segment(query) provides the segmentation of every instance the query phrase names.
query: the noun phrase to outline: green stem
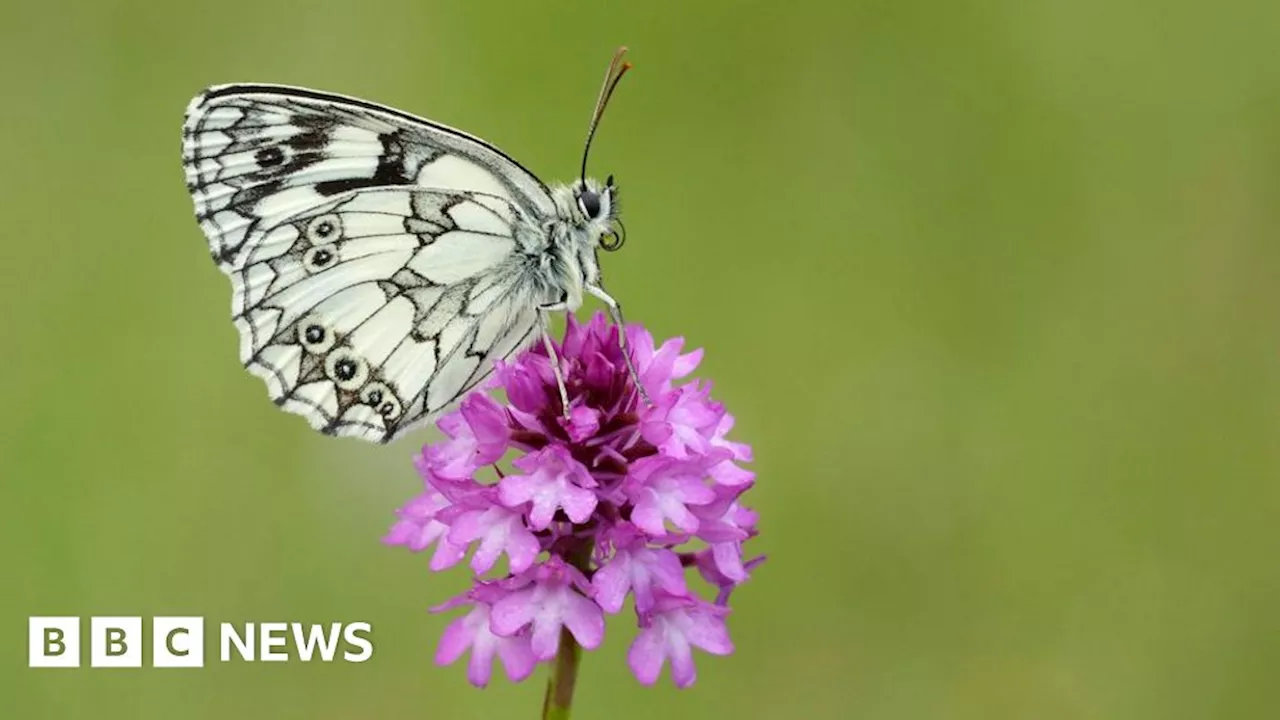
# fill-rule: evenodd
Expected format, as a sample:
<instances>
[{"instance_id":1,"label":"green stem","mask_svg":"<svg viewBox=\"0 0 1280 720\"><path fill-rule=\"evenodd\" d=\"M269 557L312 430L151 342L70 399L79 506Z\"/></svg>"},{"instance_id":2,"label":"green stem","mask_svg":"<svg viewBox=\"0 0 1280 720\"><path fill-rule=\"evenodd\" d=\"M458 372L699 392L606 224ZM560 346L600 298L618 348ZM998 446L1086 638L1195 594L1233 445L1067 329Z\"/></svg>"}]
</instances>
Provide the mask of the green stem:
<instances>
[{"instance_id":1,"label":"green stem","mask_svg":"<svg viewBox=\"0 0 1280 720\"><path fill-rule=\"evenodd\" d=\"M581 655L581 648L568 629L564 627L561 631L558 651L549 677L541 716L543 720L569 720ZM566 559L571 565L584 573L588 572L593 543L587 540L566 553Z\"/></svg>"},{"instance_id":2,"label":"green stem","mask_svg":"<svg viewBox=\"0 0 1280 720\"><path fill-rule=\"evenodd\" d=\"M581 653L581 649L572 635L567 629L562 629L559 648L548 682L542 713L542 720L569 720L571 707Z\"/></svg>"}]
</instances>

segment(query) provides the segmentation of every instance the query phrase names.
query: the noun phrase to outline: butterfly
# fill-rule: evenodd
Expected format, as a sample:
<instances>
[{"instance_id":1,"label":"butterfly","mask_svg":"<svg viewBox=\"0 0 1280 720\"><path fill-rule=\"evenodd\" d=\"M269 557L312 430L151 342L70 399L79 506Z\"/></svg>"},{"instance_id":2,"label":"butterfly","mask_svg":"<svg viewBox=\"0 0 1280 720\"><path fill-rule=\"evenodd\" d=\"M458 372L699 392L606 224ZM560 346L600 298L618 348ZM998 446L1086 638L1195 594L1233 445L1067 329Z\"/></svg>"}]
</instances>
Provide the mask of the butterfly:
<instances>
[{"instance_id":1,"label":"butterfly","mask_svg":"<svg viewBox=\"0 0 1280 720\"><path fill-rule=\"evenodd\" d=\"M549 331L549 313L575 311L588 293L604 303L617 326L623 327L621 307L603 288L597 251L616 251L626 238L619 217L618 187L611 175L603 184L586 176L587 157L605 107L629 65L621 47L611 62L590 120L579 179L568 185L548 186L503 151L481 139L433 121L359 99L296 87L248 84L214 86L197 95L187 107L183 131L183 166L198 221L217 267L232 280L232 316L240 337L240 360L247 370L264 380L272 401L325 434L389 443L439 416L494 372L496 364L542 339L550 356L566 414L570 405ZM633 379L638 378L620 331L619 338Z\"/></svg>"}]
</instances>

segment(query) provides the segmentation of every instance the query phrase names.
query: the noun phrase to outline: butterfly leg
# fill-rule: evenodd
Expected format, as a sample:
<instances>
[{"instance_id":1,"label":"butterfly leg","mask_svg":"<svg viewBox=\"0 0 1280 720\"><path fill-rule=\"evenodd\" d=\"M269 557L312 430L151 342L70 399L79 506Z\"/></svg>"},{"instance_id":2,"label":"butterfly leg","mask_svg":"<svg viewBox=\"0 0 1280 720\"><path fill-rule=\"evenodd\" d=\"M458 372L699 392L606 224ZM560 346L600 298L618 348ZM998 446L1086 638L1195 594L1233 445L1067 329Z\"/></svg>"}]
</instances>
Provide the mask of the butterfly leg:
<instances>
[{"instance_id":1,"label":"butterfly leg","mask_svg":"<svg viewBox=\"0 0 1280 720\"><path fill-rule=\"evenodd\" d=\"M644 401L650 406L654 404L641 381L638 373L635 367L627 344L625 323L619 303L614 299L601 287L587 283L584 288L592 295L601 301L608 307L610 315L619 332L619 344L627 367L635 385Z\"/></svg>"},{"instance_id":2,"label":"butterfly leg","mask_svg":"<svg viewBox=\"0 0 1280 720\"><path fill-rule=\"evenodd\" d=\"M557 383L562 406L563 415L567 420L570 416L569 403L566 385L563 375L560 359L555 349L551 336L549 313L568 309L566 303L563 299L559 302L538 306L537 310L542 337Z\"/></svg>"}]
</instances>

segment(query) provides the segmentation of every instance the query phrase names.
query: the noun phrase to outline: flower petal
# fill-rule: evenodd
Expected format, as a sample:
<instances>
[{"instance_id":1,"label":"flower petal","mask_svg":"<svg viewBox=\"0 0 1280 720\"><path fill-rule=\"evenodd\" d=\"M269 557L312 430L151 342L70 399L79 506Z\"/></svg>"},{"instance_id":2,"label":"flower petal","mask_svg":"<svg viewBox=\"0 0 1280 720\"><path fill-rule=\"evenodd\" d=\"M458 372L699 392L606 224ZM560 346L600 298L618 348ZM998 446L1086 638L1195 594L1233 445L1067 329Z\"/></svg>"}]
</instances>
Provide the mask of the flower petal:
<instances>
[{"instance_id":1,"label":"flower petal","mask_svg":"<svg viewBox=\"0 0 1280 720\"><path fill-rule=\"evenodd\" d=\"M530 676L536 667L537 660L532 651L528 637L523 637L502 638L497 647L498 655L509 678L514 682L519 682Z\"/></svg>"},{"instance_id":2,"label":"flower petal","mask_svg":"<svg viewBox=\"0 0 1280 720\"><path fill-rule=\"evenodd\" d=\"M531 648L534 656L540 660L549 660L555 657L558 651L561 627L560 623L535 623L531 636Z\"/></svg>"},{"instance_id":3,"label":"flower petal","mask_svg":"<svg viewBox=\"0 0 1280 720\"><path fill-rule=\"evenodd\" d=\"M667 653L671 663L671 674L676 686L683 689L692 685L696 679L696 670L693 660L691 647L684 636L679 633L670 633L667 638Z\"/></svg>"},{"instance_id":4,"label":"flower petal","mask_svg":"<svg viewBox=\"0 0 1280 720\"><path fill-rule=\"evenodd\" d=\"M716 566L725 577L736 583L740 583L746 580L746 573L743 566L741 544L737 542L726 542L713 544L711 548Z\"/></svg>"},{"instance_id":5,"label":"flower petal","mask_svg":"<svg viewBox=\"0 0 1280 720\"><path fill-rule=\"evenodd\" d=\"M596 493L586 489L573 486L569 486L564 489L560 504L571 521L578 524L586 522L597 507L598 501Z\"/></svg>"},{"instance_id":6,"label":"flower petal","mask_svg":"<svg viewBox=\"0 0 1280 720\"><path fill-rule=\"evenodd\" d=\"M636 526L649 535L657 536L665 533L664 516L655 502L643 502L635 505L632 513L631 520Z\"/></svg>"},{"instance_id":7,"label":"flower petal","mask_svg":"<svg viewBox=\"0 0 1280 720\"><path fill-rule=\"evenodd\" d=\"M541 485L539 478L529 475L508 475L501 480L498 486L499 490L499 500L507 507L514 508L533 499Z\"/></svg>"},{"instance_id":8,"label":"flower petal","mask_svg":"<svg viewBox=\"0 0 1280 720\"><path fill-rule=\"evenodd\" d=\"M509 538L506 550L508 555L511 573L520 573L528 569L534 562L541 549L541 545L538 539L524 527L520 527L513 532Z\"/></svg>"},{"instance_id":9,"label":"flower petal","mask_svg":"<svg viewBox=\"0 0 1280 720\"><path fill-rule=\"evenodd\" d=\"M596 571L592 579L592 585L595 598L600 607L610 613L618 613L622 608L627 594L631 588L631 558L630 553L617 553L611 560Z\"/></svg>"},{"instance_id":10,"label":"flower petal","mask_svg":"<svg viewBox=\"0 0 1280 720\"><path fill-rule=\"evenodd\" d=\"M561 423L565 428L571 440L575 442L580 442L596 434L600 425L600 412L585 406L578 406L571 409L570 419L565 422L561 416Z\"/></svg>"},{"instance_id":11,"label":"flower petal","mask_svg":"<svg viewBox=\"0 0 1280 720\"><path fill-rule=\"evenodd\" d=\"M467 546L457 546L450 542L445 536L439 540L428 567L434 572L439 572L455 565L464 558Z\"/></svg>"},{"instance_id":12,"label":"flower petal","mask_svg":"<svg viewBox=\"0 0 1280 720\"><path fill-rule=\"evenodd\" d=\"M651 552L652 560L646 566L649 574L656 582L659 587L673 595L683 595L687 593L687 587L684 570L677 555L669 549L657 549Z\"/></svg>"},{"instance_id":13,"label":"flower petal","mask_svg":"<svg viewBox=\"0 0 1280 720\"><path fill-rule=\"evenodd\" d=\"M703 348L698 348L688 353L678 356L673 362L671 373L674 378L681 378L686 376L692 372L700 363L704 353Z\"/></svg>"},{"instance_id":14,"label":"flower petal","mask_svg":"<svg viewBox=\"0 0 1280 720\"><path fill-rule=\"evenodd\" d=\"M723 656L733 653L734 647L723 619L710 612L703 610L691 612L691 622L684 629L684 635L692 645L712 654Z\"/></svg>"},{"instance_id":15,"label":"flower petal","mask_svg":"<svg viewBox=\"0 0 1280 720\"><path fill-rule=\"evenodd\" d=\"M741 487L751 484L756 476L753 472L740 468L731 459L718 463L709 470L709 475L717 485L729 487Z\"/></svg>"},{"instance_id":16,"label":"flower petal","mask_svg":"<svg viewBox=\"0 0 1280 720\"><path fill-rule=\"evenodd\" d=\"M596 649L602 641L605 630L605 623L602 610L594 601L570 590L567 606L564 611L563 622L578 643L587 649Z\"/></svg>"},{"instance_id":17,"label":"flower petal","mask_svg":"<svg viewBox=\"0 0 1280 720\"><path fill-rule=\"evenodd\" d=\"M686 506L677 502L665 503L663 509L667 518L669 518L676 527L686 532L693 533L697 531L699 527L699 521L697 517L690 512Z\"/></svg>"},{"instance_id":18,"label":"flower petal","mask_svg":"<svg viewBox=\"0 0 1280 720\"><path fill-rule=\"evenodd\" d=\"M533 618L535 609L531 601L532 591L526 590L511 593L499 600L495 603L489 616L489 627L492 632L501 636L511 636L523 629Z\"/></svg>"},{"instance_id":19,"label":"flower petal","mask_svg":"<svg viewBox=\"0 0 1280 720\"><path fill-rule=\"evenodd\" d=\"M468 616L462 616L451 621L441 636L435 659L438 665L447 665L453 663L470 647L475 635L474 628L468 625Z\"/></svg>"},{"instance_id":20,"label":"flower petal","mask_svg":"<svg viewBox=\"0 0 1280 720\"><path fill-rule=\"evenodd\" d=\"M657 625L643 630L636 636L628 650L628 664L639 682L645 685L652 685L657 681L665 661L665 645L661 630Z\"/></svg>"},{"instance_id":21,"label":"flower petal","mask_svg":"<svg viewBox=\"0 0 1280 720\"><path fill-rule=\"evenodd\" d=\"M468 680L473 686L481 688L486 687L491 675L495 644L492 638L487 638L488 642L478 642L473 646L467 674Z\"/></svg>"}]
</instances>

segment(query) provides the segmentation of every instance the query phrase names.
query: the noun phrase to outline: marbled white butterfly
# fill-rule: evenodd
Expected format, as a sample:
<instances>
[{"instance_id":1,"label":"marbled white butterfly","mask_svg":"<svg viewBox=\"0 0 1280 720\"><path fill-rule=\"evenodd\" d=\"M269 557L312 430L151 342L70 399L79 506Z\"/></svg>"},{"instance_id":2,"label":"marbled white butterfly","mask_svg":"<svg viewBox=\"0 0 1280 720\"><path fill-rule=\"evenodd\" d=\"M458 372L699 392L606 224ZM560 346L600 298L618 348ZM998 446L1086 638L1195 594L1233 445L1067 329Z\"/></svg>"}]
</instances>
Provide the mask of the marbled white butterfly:
<instances>
[{"instance_id":1,"label":"marbled white butterfly","mask_svg":"<svg viewBox=\"0 0 1280 720\"><path fill-rule=\"evenodd\" d=\"M611 63L591 118L578 181L550 187L492 144L450 127L363 100L286 86L242 84L211 87L191 100L184 123L183 159L188 189L216 264L233 282L233 320L240 333L240 361L264 381L273 400L324 433L387 442L429 422L492 373L495 364L542 338L555 359L548 332L548 312L577 310L588 292L610 308L615 324L622 325L620 306L602 288L597 252L620 248L624 235L618 216L618 190L611 175L603 184L585 176L587 156L604 107L626 69L621 48Z\"/></svg>"}]
</instances>

